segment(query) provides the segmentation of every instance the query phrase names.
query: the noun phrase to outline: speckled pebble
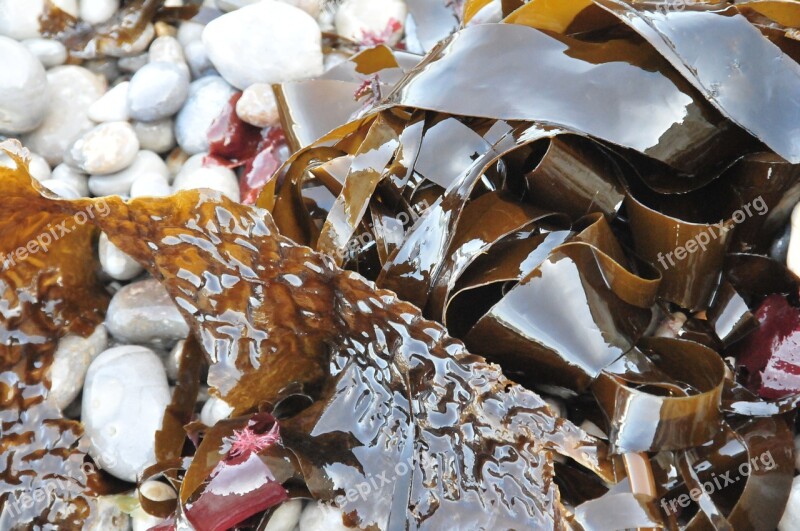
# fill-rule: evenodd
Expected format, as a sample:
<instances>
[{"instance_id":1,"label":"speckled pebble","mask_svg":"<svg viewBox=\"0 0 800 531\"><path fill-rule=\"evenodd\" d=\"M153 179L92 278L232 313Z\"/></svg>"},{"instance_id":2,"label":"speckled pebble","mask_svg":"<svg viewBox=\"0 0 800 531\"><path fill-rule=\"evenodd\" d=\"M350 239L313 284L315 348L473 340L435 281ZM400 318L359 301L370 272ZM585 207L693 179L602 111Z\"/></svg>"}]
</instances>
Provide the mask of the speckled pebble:
<instances>
[{"instance_id":1,"label":"speckled pebble","mask_svg":"<svg viewBox=\"0 0 800 531\"><path fill-rule=\"evenodd\" d=\"M74 167L92 175L105 175L121 171L131 165L139 150L139 141L129 122L117 122L106 122L95 127L76 140L67 152L67 162Z\"/></svg>"}]
</instances>

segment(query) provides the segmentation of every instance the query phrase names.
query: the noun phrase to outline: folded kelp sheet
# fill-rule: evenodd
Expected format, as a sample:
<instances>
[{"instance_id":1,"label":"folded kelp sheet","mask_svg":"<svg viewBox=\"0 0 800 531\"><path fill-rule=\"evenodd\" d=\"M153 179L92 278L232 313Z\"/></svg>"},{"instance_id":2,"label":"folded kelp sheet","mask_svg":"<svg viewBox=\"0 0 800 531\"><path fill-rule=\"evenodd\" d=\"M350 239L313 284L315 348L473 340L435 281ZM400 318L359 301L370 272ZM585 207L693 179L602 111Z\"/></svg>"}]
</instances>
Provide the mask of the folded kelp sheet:
<instances>
[{"instance_id":1,"label":"folded kelp sheet","mask_svg":"<svg viewBox=\"0 0 800 531\"><path fill-rule=\"evenodd\" d=\"M159 462L146 475L170 481L181 493L176 501L139 500L149 513L170 518L174 529L264 528L274 507L288 498L314 498L342 509L348 525L364 529L774 529L786 503L794 471L794 412L800 390L768 341L772 308L795 320L798 281L767 252L800 197L800 50L796 41L800 4L776 1L691 4L535 0L503 3L503 23L471 24L486 2L466 2L459 27L421 58L381 46L362 51L318 79L275 86L293 156L267 183L254 206L240 205L211 192L186 191L167 198L62 200L43 190L27 173L23 149L6 142L10 162L0 172L2 283L2 519L23 527L79 528L93 519L96 496L128 489L91 468L80 422L65 420L48 399L48 369L57 340L68 333L87 335L102 318L108 300L98 279L92 246L99 231L145 267L168 291L193 329L171 405L155 442ZM193 406L207 364L211 390L234 408L231 418L209 428L193 420ZM55 478L66 485L42 506L20 512L8 501ZM552 409L541 395L565 399L567 412ZM770 325L784 335L798 328L782 322ZM576 426L586 420L600 427L593 435Z\"/></svg>"}]
</instances>

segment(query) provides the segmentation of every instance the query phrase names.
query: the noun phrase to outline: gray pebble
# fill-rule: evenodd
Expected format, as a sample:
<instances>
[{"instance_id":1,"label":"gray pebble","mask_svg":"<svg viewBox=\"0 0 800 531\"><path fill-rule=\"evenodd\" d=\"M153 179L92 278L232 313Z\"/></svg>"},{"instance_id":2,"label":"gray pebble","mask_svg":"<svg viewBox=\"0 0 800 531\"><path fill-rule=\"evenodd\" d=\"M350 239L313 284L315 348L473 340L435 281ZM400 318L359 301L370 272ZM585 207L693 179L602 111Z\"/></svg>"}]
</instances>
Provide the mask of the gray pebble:
<instances>
[{"instance_id":1,"label":"gray pebble","mask_svg":"<svg viewBox=\"0 0 800 531\"><path fill-rule=\"evenodd\" d=\"M135 73L147 64L149 60L149 56L148 53L142 53L134 56L121 58L116 62L121 71L129 73Z\"/></svg>"},{"instance_id":2,"label":"gray pebble","mask_svg":"<svg viewBox=\"0 0 800 531\"><path fill-rule=\"evenodd\" d=\"M108 341L106 329L103 325L98 325L92 334L86 338L75 335L68 335L60 339L49 371L51 384L48 399L52 400L60 409L64 409L75 399L82 389L85 377L90 364L100 353L106 349Z\"/></svg>"},{"instance_id":3,"label":"gray pebble","mask_svg":"<svg viewBox=\"0 0 800 531\"><path fill-rule=\"evenodd\" d=\"M207 132L213 121L217 118L236 91L225 80L217 76L208 76L193 82L190 87L188 99L178 114L175 123L175 134L178 143L187 154L194 154L208 151L209 147L207 136Z\"/></svg>"},{"instance_id":4,"label":"gray pebble","mask_svg":"<svg viewBox=\"0 0 800 531\"><path fill-rule=\"evenodd\" d=\"M135 121L133 124L134 130L140 143L142 149L153 151L157 153L165 153L173 149L176 145L174 133L174 121L170 118L152 122L143 122Z\"/></svg>"},{"instance_id":5,"label":"gray pebble","mask_svg":"<svg viewBox=\"0 0 800 531\"><path fill-rule=\"evenodd\" d=\"M106 325L110 333L117 339L123 342L152 345L158 347L167 347L188 336L189 328L178 309L165 290L157 280L149 279L130 284L120 289L113 297L107 311Z\"/></svg>"},{"instance_id":6,"label":"gray pebble","mask_svg":"<svg viewBox=\"0 0 800 531\"><path fill-rule=\"evenodd\" d=\"M131 117L136 120L149 122L167 118L178 112L186 100L189 90L189 74L187 66L166 62L154 62L146 65L137 72L131 79L128 94L128 110Z\"/></svg>"}]
</instances>

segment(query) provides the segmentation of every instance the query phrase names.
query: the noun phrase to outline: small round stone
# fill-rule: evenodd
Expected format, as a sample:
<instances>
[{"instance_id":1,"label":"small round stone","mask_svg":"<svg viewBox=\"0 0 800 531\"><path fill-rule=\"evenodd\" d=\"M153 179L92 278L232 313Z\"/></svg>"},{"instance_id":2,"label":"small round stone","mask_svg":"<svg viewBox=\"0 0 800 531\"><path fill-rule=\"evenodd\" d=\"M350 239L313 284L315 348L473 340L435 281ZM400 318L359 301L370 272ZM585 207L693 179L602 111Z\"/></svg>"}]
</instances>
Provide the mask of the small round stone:
<instances>
[{"instance_id":1,"label":"small round stone","mask_svg":"<svg viewBox=\"0 0 800 531\"><path fill-rule=\"evenodd\" d=\"M91 362L107 347L108 341L106 329L103 325L98 325L92 334L86 338L76 335L68 335L60 339L49 370L51 385L48 395L48 399L53 401L60 409L64 409L75 399L82 389L87 371Z\"/></svg>"},{"instance_id":2,"label":"small round stone","mask_svg":"<svg viewBox=\"0 0 800 531\"><path fill-rule=\"evenodd\" d=\"M41 182L50 179L52 174L50 166L43 157L35 153L31 153L29 162L28 163L28 171L32 177Z\"/></svg>"},{"instance_id":3,"label":"small round stone","mask_svg":"<svg viewBox=\"0 0 800 531\"><path fill-rule=\"evenodd\" d=\"M202 167L190 172L183 173L176 176L173 186L174 191L193 189L210 189L220 192L231 200L239 202L240 198L240 189L236 175L232 170L222 167Z\"/></svg>"},{"instance_id":4,"label":"small round stone","mask_svg":"<svg viewBox=\"0 0 800 531\"><path fill-rule=\"evenodd\" d=\"M321 46L321 31L315 20L307 13L291 5L273 0L262 1L233 11L213 20L206 26L202 37L208 57L225 80L242 90L255 83L278 83L314 77L323 73L323 56Z\"/></svg>"},{"instance_id":5,"label":"small round stone","mask_svg":"<svg viewBox=\"0 0 800 531\"><path fill-rule=\"evenodd\" d=\"M142 496L153 501L164 501L176 499L177 495L174 490L168 485L159 481L146 481L138 489ZM167 523L167 520L148 514L142 507L138 507L131 512L132 526L132 531L147 531L153 528Z\"/></svg>"},{"instance_id":6,"label":"small round stone","mask_svg":"<svg viewBox=\"0 0 800 531\"><path fill-rule=\"evenodd\" d=\"M197 22L189 21L182 21L178 29L177 39L184 48L191 42L196 40L200 40L204 29L205 25Z\"/></svg>"},{"instance_id":7,"label":"small round stone","mask_svg":"<svg viewBox=\"0 0 800 531\"><path fill-rule=\"evenodd\" d=\"M287 500L277 507L273 512L268 523L263 531L293 531L299 523L304 504L302 500Z\"/></svg>"},{"instance_id":8,"label":"small round stone","mask_svg":"<svg viewBox=\"0 0 800 531\"><path fill-rule=\"evenodd\" d=\"M176 37L169 36L163 36L157 38L151 43L148 54L149 62L166 62L185 66L186 62L182 46Z\"/></svg>"},{"instance_id":9,"label":"small round stone","mask_svg":"<svg viewBox=\"0 0 800 531\"><path fill-rule=\"evenodd\" d=\"M406 3L401 0L345 0L339 7L335 16L335 25L337 34L357 42L370 42L374 37L378 37L390 45L396 44L402 35L402 27L407 15ZM394 22L398 30L391 32L391 27Z\"/></svg>"},{"instance_id":10,"label":"small round stone","mask_svg":"<svg viewBox=\"0 0 800 531\"><path fill-rule=\"evenodd\" d=\"M104 271L113 279L123 281L131 280L143 272L143 267L136 261L113 244L109 240L105 233L101 233L98 245L98 250L99 260Z\"/></svg>"},{"instance_id":11,"label":"small round stone","mask_svg":"<svg viewBox=\"0 0 800 531\"><path fill-rule=\"evenodd\" d=\"M280 117L277 102L271 85L267 84L257 83L245 89L236 106L236 112L238 117L245 122L258 127L278 126L280 122Z\"/></svg>"},{"instance_id":12,"label":"small round stone","mask_svg":"<svg viewBox=\"0 0 800 531\"><path fill-rule=\"evenodd\" d=\"M172 119L168 118L167 119L150 122L143 122L135 121L133 124L134 130L140 143L140 147L145 150L149 150L158 153L165 153L176 147L176 142L174 134L174 123Z\"/></svg>"},{"instance_id":13,"label":"small round stone","mask_svg":"<svg viewBox=\"0 0 800 531\"><path fill-rule=\"evenodd\" d=\"M191 84L187 101L176 117L175 126L175 136L180 147L188 154L194 154L209 151L207 132L213 122L223 110L232 96L236 93L235 89L219 76L208 76L195 81Z\"/></svg>"},{"instance_id":14,"label":"small round stone","mask_svg":"<svg viewBox=\"0 0 800 531\"><path fill-rule=\"evenodd\" d=\"M121 171L131 165L139 150L139 142L131 125L126 122L106 122L95 127L80 137L71 147L68 152L68 162L77 169L93 175L105 175Z\"/></svg>"},{"instance_id":15,"label":"small round stone","mask_svg":"<svg viewBox=\"0 0 800 531\"><path fill-rule=\"evenodd\" d=\"M85 197L89 195L88 182L88 177L87 175L76 170L67 164L63 163L55 167L51 174L51 179L63 182L69 185L80 194L81 197Z\"/></svg>"},{"instance_id":16,"label":"small round stone","mask_svg":"<svg viewBox=\"0 0 800 531\"><path fill-rule=\"evenodd\" d=\"M60 42L54 39L35 38L23 40L22 43L34 56L36 56L45 68L50 68L56 66L63 65L67 59L67 51L65 46Z\"/></svg>"},{"instance_id":17,"label":"small round stone","mask_svg":"<svg viewBox=\"0 0 800 531\"><path fill-rule=\"evenodd\" d=\"M133 283L123 287L114 295L107 310L106 325L110 333L119 341L131 343L152 345L158 347L170 347L177 341L188 336L189 328L173 301L157 280L149 279Z\"/></svg>"},{"instance_id":18,"label":"small round stone","mask_svg":"<svg viewBox=\"0 0 800 531\"><path fill-rule=\"evenodd\" d=\"M157 153L145 150L136 153L133 163L122 171L109 175L94 175L89 178L89 188L93 195L97 196L116 195L129 195L132 186L136 179L146 174L158 174L166 179L169 174L166 164Z\"/></svg>"},{"instance_id":19,"label":"small round stone","mask_svg":"<svg viewBox=\"0 0 800 531\"><path fill-rule=\"evenodd\" d=\"M299 523L299 531L346 531L351 528L344 525L342 511L318 501L310 501L305 507L301 515Z\"/></svg>"},{"instance_id":20,"label":"small round stone","mask_svg":"<svg viewBox=\"0 0 800 531\"><path fill-rule=\"evenodd\" d=\"M27 48L10 38L0 36L0 59L2 66L2 75L0 75L0 134L15 135L32 131L42 123L47 110L47 76L41 63Z\"/></svg>"},{"instance_id":21,"label":"small round stone","mask_svg":"<svg viewBox=\"0 0 800 531\"><path fill-rule=\"evenodd\" d=\"M205 46L201 40L197 40L189 43L185 46L185 56L193 77L197 79L209 75L218 75L205 50Z\"/></svg>"},{"instance_id":22,"label":"small round stone","mask_svg":"<svg viewBox=\"0 0 800 531\"><path fill-rule=\"evenodd\" d=\"M88 112L88 117L97 123L119 121L127 121L129 117L127 105L127 100L130 83L126 81L120 83L112 88L98 100L91 105Z\"/></svg>"},{"instance_id":23,"label":"small round stone","mask_svg":"<svg viewBox=\"0 0 800 531\"><path fill-rule=\"evenodd\" d=\"M118 59L117 64L119 68L122 72L135 73L149 63L149 54L145 52L140 54L128 57L125 57Z\"/></svg>"},{"instance_id":24,"label":"small round stone","mask_svg":"<svg viewBox=\"0 0 800 531\"><path fill-rule=\"evenodd\" d=\"M95 125L88 117L88 108L106 92L107 85L104 77L96 74L85 68L71 65L51 68L47 73L47 97L49 104L46 116L41 126L23 138L23 143L32 150L40 154L52 165L61 164L67 149L77 138Z\"/></svg>"},{"instance_id":25,"label":"small round stone","mask_svg":"<svg viewBox=\"0 0 800 531\"><path fill-rule=\"evenodd\" d=\"M172 191L169 183L167 179L161 175L156 173L146 173L136 178L132 183L129 194L131 198L142 197L165 197L171 195Z\"/></svg>"},{"instance_id":26,"label":"small round stone","mask_svg":"<svg viewBox=\"0 0 800 531\"><path fill-rule=\"evenodd\" d=\"M81 0L80 5L80 18L91 25L98 25L111 19L120 6L120 0Z\"/></svg>"},{"instance_id":27,"label":"small round stone","mask_svg":"<svg viewBox=\"0 0 800 531\"><path fill-rule=\"evenodd\" d=\"M0 35L6 36L16 40L21 40L40 37L40 29L39 16L42 14L44 6L44 0L0 0Z\"/></svg>"},{"instance_id":28,"label":"small round stone","mask_svg":"<svg viewBox=\"0 0 800 531\"><path fill-rule=\"evenodd\" d=\"M81 418L87 439L90 443L89 453L100 467L116 477L134 483L146 468L155 463L154 442L156 432L160 429L165 410L170 401L170 394L167 380L160 358L152 351L142 346L120 346L102 352L91 364L87 374L83 393Z\"/></svg>"},{"instance_id":29,"label":"small round stone","mask_svg":"<svg viewBox=\"0 0 800 531\"><path fill-rule=\"evenodd\" d=\"M190 79L188 69L185 65L166 62L152 62L143 67L131 78L128 94L128 110L131 117L136 120L143 121L155 121L170 117L180 110L188 96Z\"/></svg>"},{"instance_id":30,"label":"small round stone","mask_svg":"<svg viewBox=\"0 0 800 531\"><path fill-rule=\"evenodd\" d=\"M209 427L213 427L221 420L228 418L234 409L222 399L212 396L206 402L201 410L200 419L202 423Z\"/></svg>"},{"instance_id":31,"label":"small round stone","mask_svg":"<svg viewBox=\"0 0 800 531\"><path fill-rule=\"evenodd\" d=\"M40 184L51 192L65 199L78 199L82 196L76 189L66 182L53 179L48 179L40 182Z\"/></svg>"}]
</instances>

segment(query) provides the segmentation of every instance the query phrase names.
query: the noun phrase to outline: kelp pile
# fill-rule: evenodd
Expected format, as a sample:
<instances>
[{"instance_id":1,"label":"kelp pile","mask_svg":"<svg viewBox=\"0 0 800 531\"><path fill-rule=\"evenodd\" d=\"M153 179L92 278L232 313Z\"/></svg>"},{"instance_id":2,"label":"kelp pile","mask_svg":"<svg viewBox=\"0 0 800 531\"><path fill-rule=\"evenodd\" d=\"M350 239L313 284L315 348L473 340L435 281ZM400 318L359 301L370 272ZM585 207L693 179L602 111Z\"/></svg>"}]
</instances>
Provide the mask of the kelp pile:
<instances>
[{"instance_id":1,"label":"kelp pile","mask_svg":"<svg viewBox=\"0 0 800 531\"><path fill-rule=\"evenodd\" d=\"M317 79L275 87L292 157L266 184L252 208L208 192L187 191L168 198L124 200L108 197L109 214L62 237L49 249L2 273L3 519L15 494L56 476L71 485L43 510L6 522L69 528L91 519L93 495L121 490L101 474L79 475L86 456L79 423L63 420L47 401L47 366L56 340L67 333L88 333L106 305L88 250L98 229L163 283L193 329L177 388L155 446L159 461L146 476L162 477L180 490L179 502L140 501L150 513L171 518L173 528L261 528L282 499L310 497L342 508L349 525L366 529L774 529L787 501L793 473L794 412L800 391L781 375L771 339L797 330L798 280L767 253L800 198L800 71L795 28L800 27L800 4L779 0L681 4L603 0L503 2L503 24L469 24L487 1L467 1L454 24L451 12L409 3L423 57L381 46L363 50ZM0 249L4 256L97 200L56 200L30 180L20 157L14 170L0 171ZM232 418L209 428L193 421L193 405L205 364L211 389L234 407ZM569 418L558 417L541 394L566 399ZM748 463L748 472L726 486L705 486ZM576 426L586 419L601 427L604 437L591 436ZM225 488L232 476L244 490ZM370 496L350 496L370 484ZM772 467L754 465L769 454Z\"/></svg>"}]
</instances>

